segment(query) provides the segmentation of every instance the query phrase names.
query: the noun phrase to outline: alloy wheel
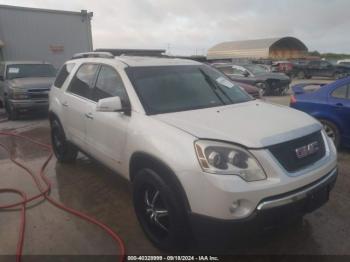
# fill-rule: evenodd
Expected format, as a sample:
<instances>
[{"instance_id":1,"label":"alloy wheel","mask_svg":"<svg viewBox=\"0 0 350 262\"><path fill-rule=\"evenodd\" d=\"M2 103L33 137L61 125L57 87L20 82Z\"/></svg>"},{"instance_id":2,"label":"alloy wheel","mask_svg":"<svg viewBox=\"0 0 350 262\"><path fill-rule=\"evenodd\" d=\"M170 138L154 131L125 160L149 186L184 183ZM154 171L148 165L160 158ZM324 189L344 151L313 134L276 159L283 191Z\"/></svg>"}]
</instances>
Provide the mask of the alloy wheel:
<instances>
[{"instance_id":1,"label":"alloy wheel","mask_svg":"<svg viewBox=\"0 0 350 262\"><path fill-rule=\"evenodd\" d=\"M147 185L144 189L143 198L143 209L144 211L143 216L147 225L152 233L159 238L166 237L168 235L170 222L169 219L169 212L165 205L161 195L160 191L151 185Z\"/></svg>"}]
</instances>

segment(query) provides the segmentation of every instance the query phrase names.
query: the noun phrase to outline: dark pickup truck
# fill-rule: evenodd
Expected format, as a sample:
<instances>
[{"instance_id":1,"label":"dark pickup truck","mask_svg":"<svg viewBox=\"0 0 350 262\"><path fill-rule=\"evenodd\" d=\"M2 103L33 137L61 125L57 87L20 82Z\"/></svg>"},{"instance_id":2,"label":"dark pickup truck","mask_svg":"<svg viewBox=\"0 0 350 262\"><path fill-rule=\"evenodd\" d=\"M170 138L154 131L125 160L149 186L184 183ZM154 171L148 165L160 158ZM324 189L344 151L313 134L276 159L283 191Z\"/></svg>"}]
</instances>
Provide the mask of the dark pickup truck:
<instances>
[{"instance_id":1,"label":"dark pickup truck","mask_svg":"<svg viewBox=\"0 0 350 262\"><path fill-rule=\"evenodd\" d=\"M297 78L302 79L307 78L307 79L311 78L315 76L322 77L330 77L336 79L344 78L345 77L349 75L350 75L350 67L343 65L334 65L327 61L322 60L320 61L310 61L306 63L300 64L294 64L293 68L294 74Z\"/></svg>"}]
</instances>

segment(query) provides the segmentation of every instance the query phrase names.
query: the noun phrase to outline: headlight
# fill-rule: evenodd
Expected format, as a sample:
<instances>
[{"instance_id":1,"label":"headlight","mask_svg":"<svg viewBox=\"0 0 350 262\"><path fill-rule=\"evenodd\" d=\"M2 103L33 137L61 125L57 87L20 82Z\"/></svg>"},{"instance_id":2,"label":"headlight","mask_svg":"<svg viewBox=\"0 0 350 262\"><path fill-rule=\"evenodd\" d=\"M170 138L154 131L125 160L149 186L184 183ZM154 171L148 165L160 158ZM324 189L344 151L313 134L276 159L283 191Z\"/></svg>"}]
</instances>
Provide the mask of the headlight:
<instances>
[{"instance_id":1,"label":"headlight","mask_svg":"<svg viewBox=\"0 0 350 262\"><path fill-rule=\"evenodd\" d=\"M23 93L13 93L12 98L13 96L13 99L19 100L24 99L28 99L29 97L27 94Z\"/></svg>"},{"instance_id":2,"label":"headlight","mask_svg":"<svg viewBox=\"0 0 350 262\"><path fill-rule=\"evenodd\" d=\"M249 182L254 181L262 180L266 179L266 175L262 168L258 162L253 155L243 148L229 144L225 143L207 140L199 140L195 142L195 148L198 159L203 171L214 174L227 175L236 175Z\"/></svg>"}]
</instances>

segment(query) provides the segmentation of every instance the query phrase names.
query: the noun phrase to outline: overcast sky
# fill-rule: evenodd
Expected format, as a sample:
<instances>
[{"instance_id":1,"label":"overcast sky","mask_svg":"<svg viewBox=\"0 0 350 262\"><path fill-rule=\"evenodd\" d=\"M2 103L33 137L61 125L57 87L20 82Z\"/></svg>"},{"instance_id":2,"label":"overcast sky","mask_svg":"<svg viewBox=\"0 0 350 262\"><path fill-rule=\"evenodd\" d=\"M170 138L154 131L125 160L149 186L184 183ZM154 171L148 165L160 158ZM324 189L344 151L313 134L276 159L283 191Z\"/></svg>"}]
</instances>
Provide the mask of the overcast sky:
<instances>
[{"instance_id":1,"label":"overcast sky","mask_svg":"<svg viewBox=\"0 0 350 262\"><path fill-rule=\"evenodd\" d=\"M197 49L197 54L202 54L213 45L222 41L241 40L287 36L295 36L304 42L310 50L317 50L323 52L345 52L350 53L350 20L349 16L350 0L194 0L0 0L0 4L4 4L75 11L83 9L94 12L92 23L92 28L94 48L106 47L123 48L166 48L170 47L170 52L174 54L194 54Z\"/></svg>"}]
</instances>

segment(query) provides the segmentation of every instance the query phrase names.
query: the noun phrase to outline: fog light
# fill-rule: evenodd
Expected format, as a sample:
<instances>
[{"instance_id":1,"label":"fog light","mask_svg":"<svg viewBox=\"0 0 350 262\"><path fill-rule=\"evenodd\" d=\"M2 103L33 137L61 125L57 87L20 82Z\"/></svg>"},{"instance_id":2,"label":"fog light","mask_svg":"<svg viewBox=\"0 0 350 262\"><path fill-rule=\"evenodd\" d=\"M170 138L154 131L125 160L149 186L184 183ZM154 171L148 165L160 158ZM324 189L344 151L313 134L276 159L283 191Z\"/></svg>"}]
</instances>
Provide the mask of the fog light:
<instances>
[{"instance_id":1,"label":"fog light","mask_svg":"<svg viewBox=\"0 0 350 262\"><path fill-rule=\"evenodd\" d=\"M230 212L233 213L240 207L240 202L238 199L237 201L233 201L233 202L229 209Z\"/></svg>"}]
</instances>

